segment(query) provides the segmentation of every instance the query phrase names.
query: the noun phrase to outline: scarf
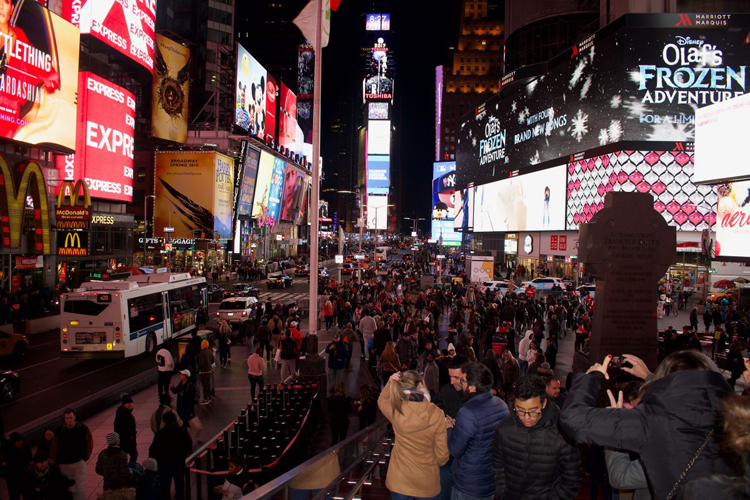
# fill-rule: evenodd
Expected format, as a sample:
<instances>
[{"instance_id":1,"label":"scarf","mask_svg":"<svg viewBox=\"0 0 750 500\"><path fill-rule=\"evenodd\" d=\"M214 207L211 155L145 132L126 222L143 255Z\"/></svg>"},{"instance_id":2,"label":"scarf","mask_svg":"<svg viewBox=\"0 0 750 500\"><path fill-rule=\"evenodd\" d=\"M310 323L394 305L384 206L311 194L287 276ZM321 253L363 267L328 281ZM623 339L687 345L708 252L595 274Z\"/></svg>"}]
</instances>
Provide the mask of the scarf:
<instances>
[{"instance_id":1,"label":"scarf","mask_svg":"<svg viewBox=\"0 0 750 500\"><path fill-rule=\"evenodd\" d=\"M407 395L407 401L416 402L424 402L426 399L424 393L418 390L406 390L402 391Z\"/></svg>"}]
</instances>

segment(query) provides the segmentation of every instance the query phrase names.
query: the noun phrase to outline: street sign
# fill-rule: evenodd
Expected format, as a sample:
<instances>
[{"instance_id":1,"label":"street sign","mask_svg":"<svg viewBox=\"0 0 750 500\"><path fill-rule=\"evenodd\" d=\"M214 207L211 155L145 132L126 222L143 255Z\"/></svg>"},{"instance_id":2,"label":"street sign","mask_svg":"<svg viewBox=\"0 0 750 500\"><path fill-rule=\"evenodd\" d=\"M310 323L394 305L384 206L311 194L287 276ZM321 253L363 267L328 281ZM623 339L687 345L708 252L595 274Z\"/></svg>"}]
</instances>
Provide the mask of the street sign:
<instances>
[{"instance_id":1,"label":"street sign","mask_svg":"<svg viewBox=\"0 0 750 500\"><path fill-rule=\"evenodd\" d=\"M335 263L337 264L341 264L344 262L344 258L343 255L335 255Z\"/></svg>"},{"instance_id":2,"label":"street sign","mask_svg":"<svg viewBox=\"0 0 750 500\"><path fill-rule=\"evenodd\" d=\"M445 255L438 255L435 257L439 260L443 260L445 259Z\"/></svg>"},{"instance_id":3,"label":"street sign","mask_svg":"<svg viewBox=\"0 0 750 500\"><path fill-rule=\"evenodd\" d=\"M355 259L358 260L364 260L365 256L366 255L361 254L357 254L356 256L355 254Z\"/></svg>"},{"instance_id":4,"label":"street sign","mask_svg":"<svg viewBox=\"0 0 750 500\"><path fill-rule=\"evenodd\" d=\"M412 231L411 234L412 237L417 237L417 233L416 231Z\"/></svg>"},{"instance_id":5,"label":"street sign","mask_svg":"<svg viewBox=\"0 0 750 500\"><path fill-rule=\"evenodd\" d=\"M276 236L276 241L280 241L284 239L284 237L282 235L278 234Z\"/></svg>"},{"instance_id":6,"label":"street sign","mask_svg":"<svg viewBox=\"0 0 750 500\"><path fill-rule=\"evenodd\" d=\"M164 250L168 252L172 250L172 244L170 243L165 243L164 246Z\"/></svg>"},{"instance_id":7,"label":"street sign","mask_svg":"<svg viewBox=\"0 0 750 500\"><path fill-rule=\"evenodd\" d=\"M164 227L163 229L164 233L173 233L175 232L175 228L173 227Z\"/></svg>"}]
</instances>

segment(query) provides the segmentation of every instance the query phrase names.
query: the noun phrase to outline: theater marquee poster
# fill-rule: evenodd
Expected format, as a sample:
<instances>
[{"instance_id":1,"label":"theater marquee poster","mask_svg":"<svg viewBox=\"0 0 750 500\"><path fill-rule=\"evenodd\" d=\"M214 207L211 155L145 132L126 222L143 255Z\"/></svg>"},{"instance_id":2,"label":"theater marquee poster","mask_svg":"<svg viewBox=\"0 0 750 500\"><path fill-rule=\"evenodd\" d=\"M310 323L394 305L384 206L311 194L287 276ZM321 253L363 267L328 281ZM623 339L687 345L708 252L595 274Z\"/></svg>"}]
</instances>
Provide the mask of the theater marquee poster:
<instances>
[{"instance_id":1,"label":"theater marquee poster","mask_svg":"<svg viewBox=\"0 0 750 500\"><path fill-rule=\"evenodd\" d=\"M78 76L80 34L77 28L51 12L38 3L27 1L15 1L10 16L0 16L0 33L3 43L2 69L0 69L0 137L70 153L75 149Z\"/></svg>"}]
</instances>

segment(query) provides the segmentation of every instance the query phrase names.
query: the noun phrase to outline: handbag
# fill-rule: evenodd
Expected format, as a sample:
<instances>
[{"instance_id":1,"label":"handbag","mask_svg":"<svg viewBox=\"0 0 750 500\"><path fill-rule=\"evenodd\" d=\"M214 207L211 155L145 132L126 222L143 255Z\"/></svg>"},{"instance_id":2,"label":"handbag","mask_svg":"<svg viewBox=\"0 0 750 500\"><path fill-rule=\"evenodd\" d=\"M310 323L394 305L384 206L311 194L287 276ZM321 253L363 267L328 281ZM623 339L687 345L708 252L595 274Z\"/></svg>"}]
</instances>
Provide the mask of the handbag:
<instances>
[{"instance_id":1,"label":"handbag","mask_svg":"<svg viewBox=\"0 0 750 500\"><path fill-rule=\"evenodd\" d=\"M700 455L714 433L714 429L711 429L707 435L704 441L698 449L696 453L687 465L676 482L667 496L665 500L672 500L676 490L686 475Z\"/></svg>"},{"instance_id":2,"label":"handbag","mask_svg":"<svg viewBox=\"0 0 750 500\"><path fill-rule=\"evenodd\" d=\"M188 421L188 423L193 433L197 438L204 428L203 424L197 416L194 417Z\"/></svg>"}]
</instances>

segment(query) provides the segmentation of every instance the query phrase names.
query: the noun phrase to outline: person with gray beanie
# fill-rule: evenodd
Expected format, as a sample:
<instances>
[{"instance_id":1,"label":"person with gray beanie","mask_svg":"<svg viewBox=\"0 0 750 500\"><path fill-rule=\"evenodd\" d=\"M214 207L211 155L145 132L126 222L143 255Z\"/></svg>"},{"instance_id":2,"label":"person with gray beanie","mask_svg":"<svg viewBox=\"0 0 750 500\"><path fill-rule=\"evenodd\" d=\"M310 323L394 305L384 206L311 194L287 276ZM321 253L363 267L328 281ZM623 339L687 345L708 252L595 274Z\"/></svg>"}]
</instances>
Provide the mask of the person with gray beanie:
<instances>
[{"instance_id":1,"label":"person with gray beanie","mask_svg":"<svg viewBox=\"0 0 750 500\"><path fill-rule=\"evenodd\" d=\"M100 452L95 469L96 473L102 476L104 480L104 490L115 490L127 487L127 481L129 476L128 459L127 453L120 448L120 436L115 431L106 435L107 448Z\"/></svg>"}]
</instances>

